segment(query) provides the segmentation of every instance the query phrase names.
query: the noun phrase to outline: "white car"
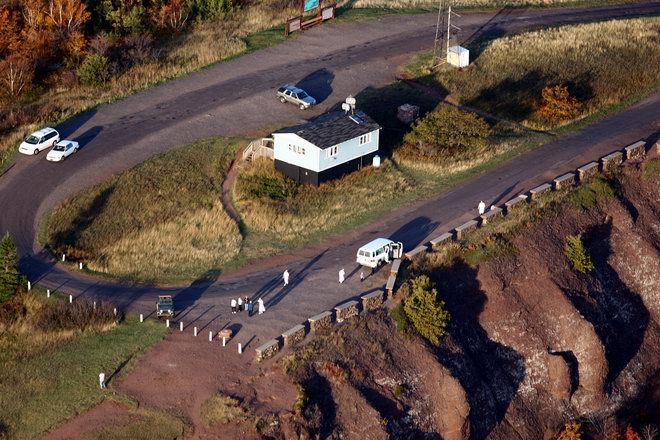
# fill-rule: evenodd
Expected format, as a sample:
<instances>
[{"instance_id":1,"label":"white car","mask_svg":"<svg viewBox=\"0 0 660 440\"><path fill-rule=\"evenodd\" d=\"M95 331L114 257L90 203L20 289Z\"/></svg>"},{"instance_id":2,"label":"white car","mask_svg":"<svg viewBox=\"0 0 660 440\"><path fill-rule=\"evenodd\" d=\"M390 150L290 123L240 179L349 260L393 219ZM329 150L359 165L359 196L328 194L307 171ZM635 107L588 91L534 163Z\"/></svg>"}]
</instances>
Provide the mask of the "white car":
<instances>
[{"instance_id":1,"label":"white car","mask_svg":"<svg viewBox=\"0 0 660 440\"><path fill-rule=\"evenodd\" d=\"M46 157L47 160L55 162L62 161L74 153L78 151L79 147L79 143L74 141L68 140L63 140L58 143L55 146L51 151L49 151Z\"/></svg>"},{"instance_id":2,"label":"white car","mask_svg":"<svg viewBox=\"0 0 660 440\"><path fill-rule=\"evenodd\" d=\"M24 140L19 147L19 152L23 154L32 155L36 155L41 151L56 145L60 138L59 134L54 128L47 127L33 133Z\"/></svg>"}]
</instances>

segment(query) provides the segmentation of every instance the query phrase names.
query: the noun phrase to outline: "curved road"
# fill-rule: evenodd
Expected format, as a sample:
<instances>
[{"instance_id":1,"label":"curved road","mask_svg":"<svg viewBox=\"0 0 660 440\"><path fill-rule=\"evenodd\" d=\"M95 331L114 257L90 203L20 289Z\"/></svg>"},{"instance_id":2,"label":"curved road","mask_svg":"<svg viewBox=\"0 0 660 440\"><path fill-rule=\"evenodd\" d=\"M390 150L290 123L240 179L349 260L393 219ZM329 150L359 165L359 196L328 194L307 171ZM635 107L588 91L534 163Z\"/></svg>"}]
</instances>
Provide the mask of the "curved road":
<instances>
[{"instance_id":1,"label":"curved road","mask_svg":"<svg viewBox=\"0 0 660 440\"><path fill-rule=\"evenodd\" d=\"M139 163L157 153L202 137L257 133L264 127L275 127L297 122L300 117L316 114L367 87L380 87L394 80L396 67L414 52L431 47L434 34L435 14L401 17L390 17L366 22L326 24L275 47L223 63L84 114L58 127L64 137L79 139L83 148L72 160L59 164L47 163L43 157L20 156L0 181L0 231L9 230L19 248L19 268L32 281L75 296L84 295L108 299L133 312L151 313L157 293L175 293L178 304L186 308L180 319L203 326L232 325L241 330L238 341L256 346L253 335L269 337L358 293L383 287L384 273L361 283L352 272L355 249L372 237L389 236L404 242L407 250L471 217L467 214L481 198L489 204L502 202L537 183L644 137L656 141L660 111L659 92L633 107L570 136L560 138L434 198L398 210L339 239L330 238L325 244L303 249L287 257L267 260L225 276L213 283L196 283L183 289L128 286L68 271L57 265L34 241L39 219L49 209L75 193ZM539 26L626 16L660 14L660 2L589 9L504 10L497 13L464 14L461 23L464 35L473 38L489 32L503 32ZM274 88L285 82L298 81L324 99L314 112L302 115L292 106L281 106L274 98ZM252 320L227 314L228 298L237 295L262 296L271 312ZM284 289L279 282L283 260L292 274L290 286ZM344 266L351 275L343 286L336 283L337 271Z\"/></svg>"}]
</instances>

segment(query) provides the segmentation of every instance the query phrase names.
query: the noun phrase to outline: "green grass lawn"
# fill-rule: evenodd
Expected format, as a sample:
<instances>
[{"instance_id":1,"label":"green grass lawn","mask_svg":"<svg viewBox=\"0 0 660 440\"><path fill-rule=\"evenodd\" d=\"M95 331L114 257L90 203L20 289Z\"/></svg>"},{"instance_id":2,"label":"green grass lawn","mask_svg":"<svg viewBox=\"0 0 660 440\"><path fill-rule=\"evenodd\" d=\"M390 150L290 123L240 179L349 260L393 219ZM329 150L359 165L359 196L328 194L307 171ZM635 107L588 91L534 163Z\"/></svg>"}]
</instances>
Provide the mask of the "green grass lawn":
<instances>
[{"instance_id":1,"label":"green grass lawn","mask_svg":"<svg viewBox=\"0 0 660 440\"><path fill-rule=\"evenodd\" d=\"M72 334L67 337L6 331L0 334L0 409L0 426L11 439L30 439L39 437L45 432L81 412L97 404L114 393L111 388L104 391L99 389L98 376L101 371L105 372L112 388L112 374L129 363L135 362L143 350L161 339L168 332L164 325L149 321L142 323L130 317L109 331Z\"/></svg>"}]
</instances>

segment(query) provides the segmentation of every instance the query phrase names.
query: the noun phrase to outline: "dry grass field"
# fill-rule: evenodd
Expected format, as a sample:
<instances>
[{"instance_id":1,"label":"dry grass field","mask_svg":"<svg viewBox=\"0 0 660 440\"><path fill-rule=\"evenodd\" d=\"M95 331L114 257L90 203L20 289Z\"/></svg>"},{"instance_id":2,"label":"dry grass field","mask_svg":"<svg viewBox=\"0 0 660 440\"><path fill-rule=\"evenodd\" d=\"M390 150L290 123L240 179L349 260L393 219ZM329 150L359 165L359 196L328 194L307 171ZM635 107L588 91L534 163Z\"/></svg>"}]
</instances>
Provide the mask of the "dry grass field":
<instances>
[{"instance_id":1,"label":"dry grass field","mask_svg":"<svg viewBox=\"0 0 660 440\"><path fill-rule=\"evenodd\" d=\"M367 167L344 178L323 184L319 187L293 184L292 191L282 200L256 196L248 191L248 182L255 176L268 176L284 188L288 180L275 170L273 162L266 159L258 159L245 167L234 188L234 198L236 206L250 232L254 234L267 234L277 238L283 244L298 244L318 237L325 233L347 228L363 221L365 216L371 216L377 211L381 211L404 198L407 194L420 189L421 182L416 182L401 172L391 161L385 161L380 168Z\"/></svg>"},{"instance_id":2,"label":"dry grass field","mask_svg":"<svg viewBox=\"0 0 660 440\"><path fill-rule=\"evenodd\" d=\"M541 92L545 86L563 85L579 102L581 107L576 119L580 119L604 109L636 99L660 86L660 58L657 53L660 42L660 18L654 17L574 25L529 32L509 37L499 38L489 42L473 43L471 56L476 58L470 66L461 72L446 65L438 73L424 79L446 90L461 103L523 124L529 127L543 129L553 128L571 121L549 121L540 114ZM411 63L408 73L424 76L422 59Z\"/></svg>"},{"instance_id":3,"label":"dry grass field","mask_svg":"<svg viewBox=\"0 0 660 440\"><path fill-rule=\"evenodd\" d=\"M155 157L141 165L121 174L83 194L68 201L52 212L47 228L48 244L57 251L66 253L71 259L83 261L90 270L119 277L144 281L189 279L203 276L237 255L241 246L241 236L236 225L225 212L220 202L220 186L242 141L238 139L213 138L195 143Z\"/></svg>"}]
</instances>

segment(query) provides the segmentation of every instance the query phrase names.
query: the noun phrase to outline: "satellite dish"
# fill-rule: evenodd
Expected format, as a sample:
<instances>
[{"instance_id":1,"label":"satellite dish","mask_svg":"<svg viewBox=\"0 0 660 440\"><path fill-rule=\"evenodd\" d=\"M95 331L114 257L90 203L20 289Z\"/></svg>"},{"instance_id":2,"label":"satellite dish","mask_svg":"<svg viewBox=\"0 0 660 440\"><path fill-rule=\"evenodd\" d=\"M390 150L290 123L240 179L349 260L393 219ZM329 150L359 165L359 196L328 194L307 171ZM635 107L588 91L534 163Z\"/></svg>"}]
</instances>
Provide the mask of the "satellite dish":
<instances>
[{"instance_id":1,"label":"satellite dish","mask_svg":"<svg viewBox=\"0 0 660 440\"><path fill-rule=\"evenodd\" d=\"M345 103L351 106L351 107L355 107L356 103L356 99L351 95L349 95L346 99Z\"/></svg>"}]
</instances>

